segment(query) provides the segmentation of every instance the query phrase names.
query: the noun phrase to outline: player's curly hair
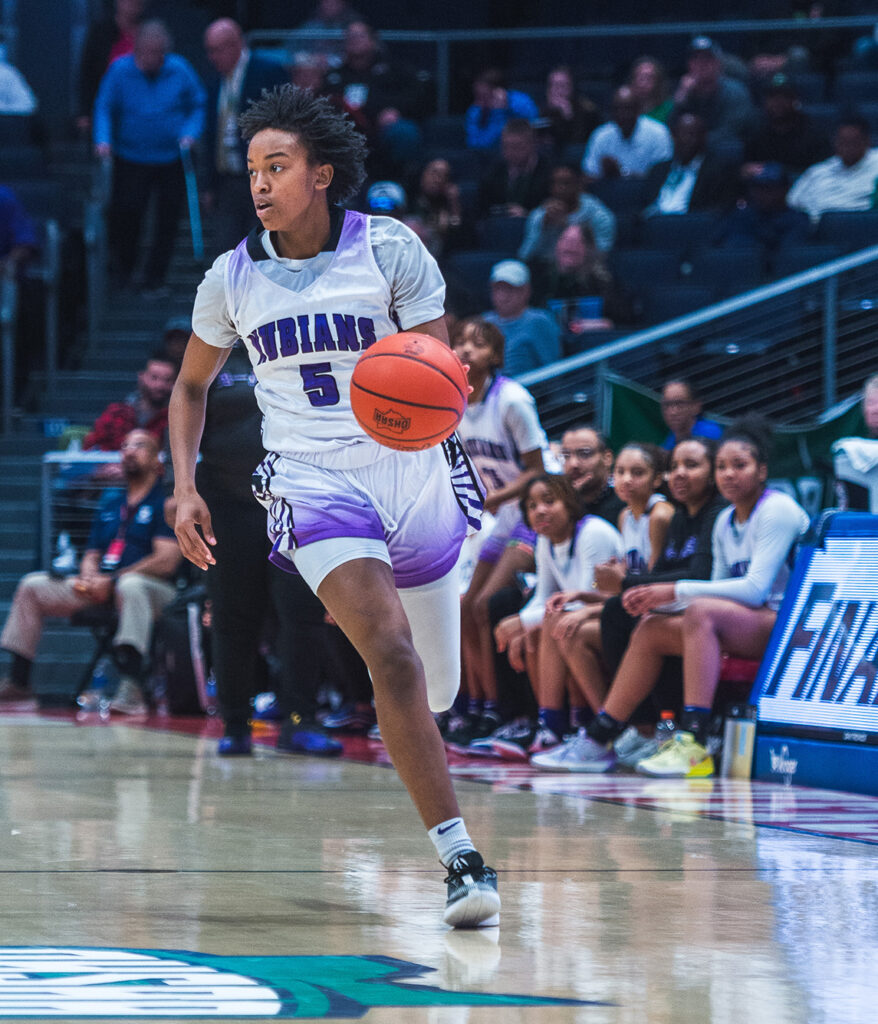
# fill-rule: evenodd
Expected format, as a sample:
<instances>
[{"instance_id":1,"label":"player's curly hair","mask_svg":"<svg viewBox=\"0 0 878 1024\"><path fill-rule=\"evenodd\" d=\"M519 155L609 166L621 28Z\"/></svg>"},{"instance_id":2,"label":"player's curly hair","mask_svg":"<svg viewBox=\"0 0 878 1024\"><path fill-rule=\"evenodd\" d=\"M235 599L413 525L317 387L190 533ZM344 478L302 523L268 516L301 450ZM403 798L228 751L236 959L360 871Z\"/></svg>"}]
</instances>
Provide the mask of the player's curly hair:
<instances>
[{"instance_id":1,"label":"player's curly hair","mask_svg":"<svg viewBox=\"0 0 878 1024\"><path fill-rule=\"evenodd\" d=\"M758 464L767 465L770 459L772 448L773 429L770 420L758 413L748 413L734 420L724 431L718 445L718 450L728 442L737 442L742 443L750 447Z\"/></svg>"},{"instance_id":2,"label":"player's curly hair","mask_svg":"<svg viewBox=\"0 0 878 1024\"><path fill-rule=\"evenodd\" d=\"M317 96L309 90L287 84L263 91L261 98L252 102L238 120L242 136L248 142L260 131L271 128L297 135L306 149L313 164L330 164L333 168L333 178L327 190L327 199L331 204L343 203L357 193L365 179L366 140L348 116L334 107L328 99Z\"/></svg>"}]
</instances>

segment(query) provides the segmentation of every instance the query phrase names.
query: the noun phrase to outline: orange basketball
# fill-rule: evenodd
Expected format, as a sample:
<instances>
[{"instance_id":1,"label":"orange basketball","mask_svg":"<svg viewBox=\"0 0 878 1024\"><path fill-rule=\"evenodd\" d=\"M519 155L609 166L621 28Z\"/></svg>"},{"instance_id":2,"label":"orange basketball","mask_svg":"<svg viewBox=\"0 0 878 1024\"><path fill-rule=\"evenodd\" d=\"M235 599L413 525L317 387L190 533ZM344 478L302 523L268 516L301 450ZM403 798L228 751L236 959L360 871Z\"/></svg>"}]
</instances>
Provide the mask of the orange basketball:
<instances>
[{"instance_id":1,"label":"orange basketball","mask_svg":"<svg viewBox=\"0 0 878 1024\"><path fill-rule=\"evenodd\" d=\"M356 364L351 380L350 393L352 409L359 424L368 435L385 446L404 451L422 450L438 444L452 434L465 412L468 390L466 371L458 358L447 345L428 335L411 332L404 332L381 339L364 352Z\"/></svg>"}]
</instances>

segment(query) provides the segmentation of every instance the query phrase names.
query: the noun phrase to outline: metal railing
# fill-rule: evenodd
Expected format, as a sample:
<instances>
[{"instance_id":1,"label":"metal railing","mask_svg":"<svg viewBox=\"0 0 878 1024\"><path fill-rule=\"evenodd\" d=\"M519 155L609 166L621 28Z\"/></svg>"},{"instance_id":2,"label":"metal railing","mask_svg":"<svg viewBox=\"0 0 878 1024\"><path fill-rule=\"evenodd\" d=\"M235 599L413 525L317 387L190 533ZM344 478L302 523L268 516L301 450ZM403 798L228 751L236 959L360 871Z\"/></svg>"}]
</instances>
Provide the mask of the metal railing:
<instances>
[{"instance_id":1,"label":"metal railing","mask_svg":"<svg viewBox=\"0 0 878 1024\"><path fill-rule=\"evenodd\" d=\"M94 164L90 196L85 202L83 232L86 261L86 299L88 334L89 341L93 342L97 334L106 296L107 284L107 238L106 215L112 181L112 164L110 160L99 160Z\"/></svg>"},{"instance_id":2,"label":"metal railing","mask_svg":"<svg viewBox=\"0 0 878 1024\"><path fill-rule=\"evenodd\" d=\"M517 378L535 397L544 427L553 437L574 423L590 420L606 425L601 378L609 371L655 388L664 380L682 376L692 381L708 409L730 416L754 409L785 422L807 421L830 409L839 399L860 389L865 378L878 369L878 246L874 246L656 326L623 337Z\"/></svg>"},{"instance_id":3,"label":"metal railing","mask_svg":"<svg viewBox=\"0 0 878 1024\"><path fill-rule=\"evenodd\" d=\"M119 452L91 451L53 451L42 455L41 472L40 521L40 568L49 570L59 533L66 532L79 557L84 552L93 519L103 494L109 487L125 487L124 480L107 480L99 471L122 460Z\"/></svg>"},{"instance_id":4,"label":"metal railing","mask_svg":"<svg viewBox=\"0 0 878 1024\"><path fill-rule=\"evenodd\" d=\"M681 60L685 50L685 40L699 34L707 34L718 39L741 34L766 35L783 32L799 38L827 30L863 30L868 34L874 29L876 17L857 16L816 19L751 19L715 22L706 21L633 24L567 26L554 28L436 30L438 31L380 30L382 41L423 44L434 50L433 65L437 96L437 113L447 115L450 111L452 52L454 48L489 42L531 42L537 40L643 40L644 47L656 37L680 37ZM343 39L344 30L276 30L260 29L248 32L248 42L252 47L284 50L286 54L293 54L296 45L326 39Z\"/></svg>"}]
</instances>

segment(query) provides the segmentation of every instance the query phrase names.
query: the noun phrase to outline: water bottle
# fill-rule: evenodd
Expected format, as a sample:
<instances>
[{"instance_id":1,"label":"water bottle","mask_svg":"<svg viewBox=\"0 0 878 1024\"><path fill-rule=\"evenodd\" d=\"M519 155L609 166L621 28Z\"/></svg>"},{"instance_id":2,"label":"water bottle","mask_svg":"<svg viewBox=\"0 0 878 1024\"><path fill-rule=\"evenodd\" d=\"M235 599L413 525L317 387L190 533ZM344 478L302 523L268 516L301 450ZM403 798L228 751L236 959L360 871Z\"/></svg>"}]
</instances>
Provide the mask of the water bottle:
<instances>
[{"instance_id":1,"label":"water bottle","mask_svg":"<svg viewBox=\"0 0 878 1024\"><path fill-rule=\"evenodd\" d=\"M218 714L219 710L217 692L217 684L215 675L212 669L208 675L205 682L206 708L204 709L208 716L214 716Z\"/></svg>"},{"instance_id":2,"label":"water bottle","mask_svg":"<svg viewBox=\"0 0 878 1024\"><path fill-rule=\"evenodd\" d=\"M655 739L658 743L659 749L667 742L673 739L676 727L673 710L663 710L660 714L660 719L655 728Z\"/></svg>"},{"instance_id":3,"label":"water bottle","mask_svg":"<svg viewBox=\"0 0 878 1024\"><path fill-rule=\"evenodd\" d=\"M94 668L88 690L78 696L77 702L82 711L98 711L103 718L109 718L110 710L109 706L116 681L115 667L109 655L103 655L98 661Z\"/></svg>"}]
</instances>

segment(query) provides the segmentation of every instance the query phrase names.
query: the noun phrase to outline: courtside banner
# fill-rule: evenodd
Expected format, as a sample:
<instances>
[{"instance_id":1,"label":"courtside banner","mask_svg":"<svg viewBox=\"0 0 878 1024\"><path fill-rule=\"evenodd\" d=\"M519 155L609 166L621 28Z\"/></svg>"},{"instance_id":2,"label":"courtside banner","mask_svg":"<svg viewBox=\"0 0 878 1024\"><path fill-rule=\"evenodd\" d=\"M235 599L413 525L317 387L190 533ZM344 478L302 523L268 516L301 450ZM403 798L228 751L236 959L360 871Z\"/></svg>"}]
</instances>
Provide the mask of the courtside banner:
<instances>
[{"instance_id":1,"label":"courtside banner","mask_svg":"<svg viewBox=\"0 0 878 1024\"><path fill-rule=\"evenodd\" d=\"M878 745L878 516L850 513L827 514L818 545L801 549L753 692L759 735L790 736L869 746Z\"/></svg>"}]
</instances>

